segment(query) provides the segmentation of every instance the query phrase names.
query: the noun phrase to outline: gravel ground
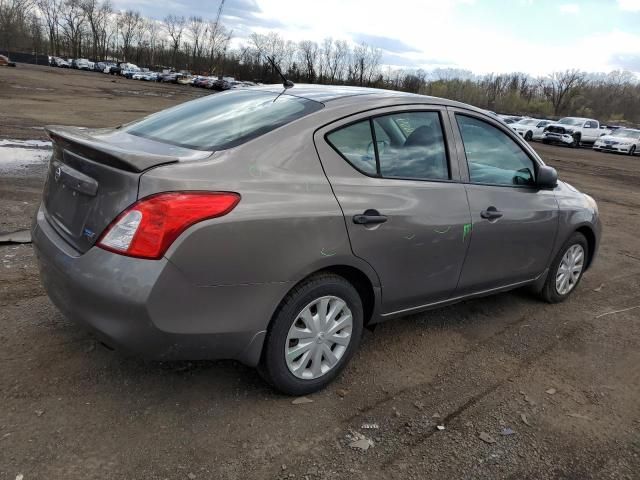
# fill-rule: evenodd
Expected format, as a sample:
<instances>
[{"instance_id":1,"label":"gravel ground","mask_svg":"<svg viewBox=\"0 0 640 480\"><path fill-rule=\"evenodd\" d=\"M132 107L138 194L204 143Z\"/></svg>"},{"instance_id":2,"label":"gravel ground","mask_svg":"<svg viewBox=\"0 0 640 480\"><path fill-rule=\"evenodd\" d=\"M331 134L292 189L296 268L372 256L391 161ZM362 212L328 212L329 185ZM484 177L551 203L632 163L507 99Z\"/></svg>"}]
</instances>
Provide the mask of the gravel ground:
<instances>
[{"instance_id":1,"label":"gravel ground","mask_svg":"<svg viewBox=\"0 0 640 480\"><path fill-rule=\"evenodd\" d=\"M103 349L87 332L63 318L43 295L31 245L0 245L0 478L13 480L21 473L25 479L134 479L391 478L633 479L640 469L640 308L611 313L640 305L640 158L534 144L545 161L558 169L561 177L594 197L599 204L605 230L598 259L570 300L557 306L541 303L525 291L516 291L400 319L366 332L361 348L341 378L326 390L309 397L313 402L297 404L269 390L253 370L233 362L150 363ZM91 73L21 65L14 69L0 69L0 139L44 140L42 126L50 123L111 126L207 93L187 87L144 83ZM0 232L28 227L41 192L44 170L41 161L0 173ZM11 153L5 149L0 150L0 167Z\"/></svg>"}]
</instances>

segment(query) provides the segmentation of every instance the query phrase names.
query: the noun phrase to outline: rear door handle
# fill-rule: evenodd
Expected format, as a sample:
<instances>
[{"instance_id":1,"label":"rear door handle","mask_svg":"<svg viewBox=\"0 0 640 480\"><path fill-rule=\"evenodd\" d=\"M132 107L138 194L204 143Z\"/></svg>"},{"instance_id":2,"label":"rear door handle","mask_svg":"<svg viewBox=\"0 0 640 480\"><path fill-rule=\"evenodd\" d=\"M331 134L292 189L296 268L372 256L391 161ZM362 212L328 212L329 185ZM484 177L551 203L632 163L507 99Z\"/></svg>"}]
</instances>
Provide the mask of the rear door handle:
<instances>
[{"instance_id":1,"label":"rear door handle","mask_svg":"<svg viewBox=\"0 0 640 480\"><path fill-rule=\"evenodd\" d=\"M387 217L380 214L377 210L373 209L368 209L362 214L358 214L353 216L353 222L360 225L375 224L379 224L383 223L387 221Z\"/></svg>"},{"instance_id":2,"label":"rear door handle","mask_svg":"<svg viewBox=\"0 0 640 480\"><path fill-rule=\"evenodd\" d=\"M481 217L485 219L492 220L500 218L503 216L503 213L497 210L496 207L492 206L480 212Z\"/></svg>"}]
</instances>

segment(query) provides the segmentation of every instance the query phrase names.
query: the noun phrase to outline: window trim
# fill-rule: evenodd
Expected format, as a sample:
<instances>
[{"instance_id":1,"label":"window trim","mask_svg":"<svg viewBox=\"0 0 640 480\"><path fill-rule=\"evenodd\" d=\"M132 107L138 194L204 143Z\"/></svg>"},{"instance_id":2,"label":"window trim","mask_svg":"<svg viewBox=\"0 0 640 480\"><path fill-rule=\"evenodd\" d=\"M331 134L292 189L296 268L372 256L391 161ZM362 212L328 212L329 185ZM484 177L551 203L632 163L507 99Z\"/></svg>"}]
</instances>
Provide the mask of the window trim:
<instances>
[{"instance_id":1,"label":"window trim","mask_svg":"<svg viewBox=\"0 0 640 480\"><path fill-rule=\"evenodd\" d=\"M362 174L370 178L374 178L384 180L396 180L426 182L457 183L461 182L457 179L453 178L454 175L452 165L452 154L449 147L449 140L445 120L447 119L446 110L441 107L437 108L404 109L378 113L359 118L350 122L344 123L324 133L323 138L326 143L352 168ZM401 114L406 113L422 113L420 112L432 113L436 113L438 116L442 133L442 140L444 145L448 178L444 179L394 177L382 176L380 173L380 162L373 120L376 118ZM376 164L376 174L373 175L360 169L352 163L329 141L328 136L332 133L339 130L364 121L368 121L370 127L374 149ZM400 107L407 107L408 105L397 106Z\"/></svg>"},{"instance_id":2,"label":"window trim","mask_svg":"<svg viewBox=\"0 0 640 480\"><path fill-rule=\"evenodd\" d=\"M523 145L524 140L511 129L506 128L498 122L489 117L474 111L455 107L447 107L451 123L458 153L459 165L462 177L460 183L474 185L522 189L538 191L542 189L536 185L511 185L495 183L473 182L470 177L468 161L461 132L455 115L462 115L482 121L497 129L514 141L514 142L533 163L535 171L535 178L537 178L539 167L546 165L542 161L528 144Z\"/></svg>"}]
</instances>

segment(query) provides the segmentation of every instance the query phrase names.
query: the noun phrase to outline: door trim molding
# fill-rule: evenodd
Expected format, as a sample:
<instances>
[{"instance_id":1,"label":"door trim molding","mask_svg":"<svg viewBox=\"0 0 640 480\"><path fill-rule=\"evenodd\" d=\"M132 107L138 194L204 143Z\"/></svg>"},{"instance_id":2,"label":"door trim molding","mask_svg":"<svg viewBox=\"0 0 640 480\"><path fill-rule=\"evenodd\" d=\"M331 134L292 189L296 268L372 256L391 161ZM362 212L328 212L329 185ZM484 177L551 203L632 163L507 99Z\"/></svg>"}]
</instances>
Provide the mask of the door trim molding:
<instances>
[{"instance_id":1,"label":"door trim molding","mask_svg":"<svg viewBox=\"0 0 640 480\"><path fill-rule=\"evenodd\" d=\"M545 275L546 269L545 271L533 278L526 280L490 289L478 291L472 293L422 305L387 313L382 313L380 316L384 318L407 314L421 310L425 310L450 304L476 297L486 296L495 293L512 289L529 284L535 283L541 276Z\"/></svg>"}]
</instances>

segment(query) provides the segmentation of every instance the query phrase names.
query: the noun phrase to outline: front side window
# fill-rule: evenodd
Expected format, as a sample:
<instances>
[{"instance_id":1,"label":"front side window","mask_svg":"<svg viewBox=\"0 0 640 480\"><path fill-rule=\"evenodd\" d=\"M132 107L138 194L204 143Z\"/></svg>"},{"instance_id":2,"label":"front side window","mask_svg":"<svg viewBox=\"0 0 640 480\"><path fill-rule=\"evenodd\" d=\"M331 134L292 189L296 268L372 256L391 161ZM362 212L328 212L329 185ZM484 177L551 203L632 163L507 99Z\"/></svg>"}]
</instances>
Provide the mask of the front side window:
<instances>
[{"instance_id":1,"label":"front side window","mask_svg":"<svg viewBox=\"0 0 640 480\"><path fill-rule=\"evenodd\" d=\"M486 122L469 116L457 114L456 117L462 138L469 169L470 180L474 183L517 186L535 184L535 164L518 144L502 131Z\"/></svg>"},{"instance_id":2,"label":"front side window","mask_svg":"<svg viewBox=\"0 0 640 480\"><path fill-rule=\"evenodd\" d=\"M446 180L450 179L444 137L439 112L405 112L396 114L378 116L352 124L329 133L326 137L328 141L346 160L363 173L387 178L429 180Z\"/></svg>"}]
</instances>

